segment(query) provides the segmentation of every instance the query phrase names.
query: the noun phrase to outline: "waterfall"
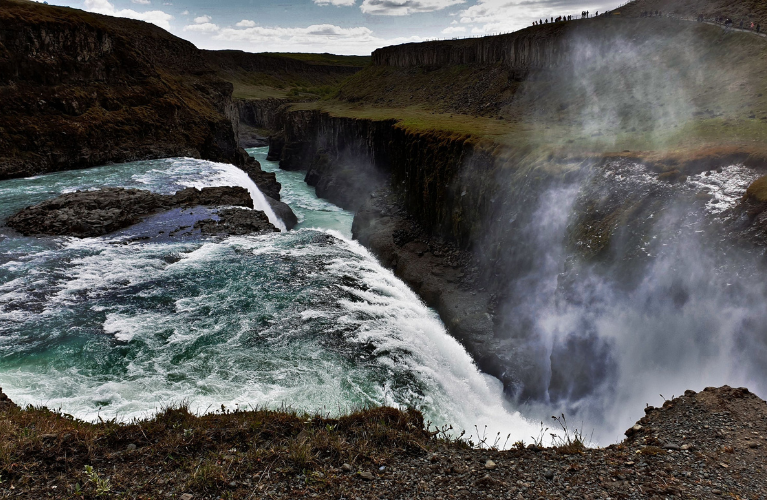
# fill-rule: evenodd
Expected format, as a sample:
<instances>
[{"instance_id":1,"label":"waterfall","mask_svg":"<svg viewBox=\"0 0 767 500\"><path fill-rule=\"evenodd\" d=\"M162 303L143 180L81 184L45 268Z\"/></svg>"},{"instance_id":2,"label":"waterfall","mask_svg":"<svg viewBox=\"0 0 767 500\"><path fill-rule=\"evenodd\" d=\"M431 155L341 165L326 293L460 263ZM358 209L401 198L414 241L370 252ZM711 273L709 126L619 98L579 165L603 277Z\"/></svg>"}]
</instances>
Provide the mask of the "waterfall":
<instances>
[{"instance_id":1,"label":"waterfall","mask_svg":"<svg viewBox=\"0 0 767 500\"><path fill-rule=\"evenodd\" d=\"M286 231L286 227L284 223L275 213L263 194L258 187L246 173L233 165L216 163L215 168L222 174L222 178L230 184L246 188L249 192L253 201L254 209L262 211L266 214L270 222L281 231Z\"/></svg>"}]
</instances>

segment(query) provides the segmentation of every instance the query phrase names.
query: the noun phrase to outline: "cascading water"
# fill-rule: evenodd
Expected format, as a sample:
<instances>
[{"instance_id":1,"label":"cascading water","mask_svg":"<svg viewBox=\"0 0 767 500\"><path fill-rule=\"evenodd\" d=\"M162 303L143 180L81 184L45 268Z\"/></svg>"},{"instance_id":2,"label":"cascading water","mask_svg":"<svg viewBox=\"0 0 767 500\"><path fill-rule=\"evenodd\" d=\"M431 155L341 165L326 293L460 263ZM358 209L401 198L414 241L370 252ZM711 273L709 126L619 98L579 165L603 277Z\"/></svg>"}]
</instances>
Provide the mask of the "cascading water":
<instances>
[{"instance_id":1,"label":"cascading water","mask_svg":"<svg viewBox=\"0 0 767 500\"><path fill-rule=\"evenodd\" d=\"M268 235L205 239L190 232L137 241L135 237L150 228L179 222L159 214L128 230L100 238L24 238L2 227L0 238L0 387L19 404L44 404L84 419L145 416L170 403L187 401L194 410L202 412L221 407L282 406L334 414L364 405L383 404L420 407L430 421L469 431L488 424L487 435L512 434L511 442L539 434L537 429L506 404L499 381L481 374L463 348L447 334L437 315L420 302L416 295L357 244L347 239L353 215L317 198L295 173L277 171L285 200L293 206L300 220L299 230ZM168 194L186 186L225 185L241 178L226 166L193 159L166 159L74 171L0 182L0 218L61 192L105 186L138 187ZM261 149L252 151L267 169L277 170Z\"/></svg>"},{"instance_id":2,"label":"cascading water","mask_svg":"<svg viewBox=\"0 0 767 500\"><path fill-rule=\"evenodd\" d=\"M640 418L645 404L659 406L665 398L710 386L745 386L763 395L767 385L763 354L767 349L767 291L763 278L763 251L731 237L720 215L738 203L750 182L760 174L739 164L693 175L683 185L664 182L641 164L620 160L606 165L586 166L576 180L551 183L517 193L500 213L514 213L516 224L495 267L504 269L504 296L498 309L502 324L499 338L515 347L508 366L518 366L521 358L528 364L518 379L524 391L518 399L527 402L524 414L543 416L564 412L598 442L604 444L619 441L624 431ZM495 247L502 236L495 235L485 245Z\"/></svg>"},{"instance_id":3,"label":"cascading water","mask_svg":"<svg viewBox=\"0 0 767 500\"><path fill-rule=\"evenodd\" d=\"M284 222L276 215L263 194L249 176L243 171L233 165L216 163L214 167L220 172L219 178L209 180L209 182L221 182L221 185L231 185L240 186L246 188L250 194L254 205L254 209L265 212L271 223L282 231L287 231ZM206 187L202 185L193 187Z\"/></svg>"}]
</instances>

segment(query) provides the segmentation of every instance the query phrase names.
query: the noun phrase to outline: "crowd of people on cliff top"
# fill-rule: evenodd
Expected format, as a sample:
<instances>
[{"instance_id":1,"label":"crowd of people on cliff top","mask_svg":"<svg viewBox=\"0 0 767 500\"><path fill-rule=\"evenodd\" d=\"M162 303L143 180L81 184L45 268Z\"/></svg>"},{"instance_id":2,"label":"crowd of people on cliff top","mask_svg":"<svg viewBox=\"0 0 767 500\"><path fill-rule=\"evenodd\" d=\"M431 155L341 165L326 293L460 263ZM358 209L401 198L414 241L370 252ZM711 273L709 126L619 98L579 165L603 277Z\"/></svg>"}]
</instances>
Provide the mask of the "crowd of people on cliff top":
<instances>
[{"instance_id":1,"label":"crowd of people on cliff top","mask_svg":"<svg viewBox=\"0 0 767 500\"><path fill-rule=\"evenodd\" d=\"M566 15L566 16L552 17L533 22L533 26L538 26L546 24L571 21L578 16ZM759 35L761 32L761 25L752 21L746 21L742 18L737 25L741 29L754 31ZM731 28L736 25L730 17L717 16L714 20L715 23L724 25L726 27ZM640 17L663 17L663 12L658 9L653 11L645 11L641 12ZM582 11L580 19L587 19L591 17L598 17L599 13L598 11L592 16L589 11ZM698 22L703 22L707 20L704 15L700 14L697 19ZM602 14L607 16L607 13Z\"/></svg>"},{"instance_id":2,"label":"crowd of people on cliff top","mask_svg":"<svg viewBox=\"0 0 767 500\"><path fill-rule=\"evenodd\" d=\"M537 26L546 24L553 23L568 21L572 21L574 18L577 19L577 16L567 15L565 16L553 17L539 20L533 22L533 26ZM587 19L591 17L598 17L599 13L597 10L593 16L592 16L589 11L582 11L580 19Z\"/></svg>"},{"instance_id":3,"label":"crowd of people on cliff top","mask_svg":"<svg viewBox=\"0 0 767 500\"><path fill-rule=\"evenodd\" d=\"M747 21L743 19L740 19L737 25L740 29L755 31L757 34L761 33L761 27L760 23L752 21ZM735 24L731 18L722 16L716 16L713 20L716 24L720 24L728 28L731 28L735 26ZM699 23L707 21L704 15L700 14L697 19Z\"/></svg>"}]
</instances>

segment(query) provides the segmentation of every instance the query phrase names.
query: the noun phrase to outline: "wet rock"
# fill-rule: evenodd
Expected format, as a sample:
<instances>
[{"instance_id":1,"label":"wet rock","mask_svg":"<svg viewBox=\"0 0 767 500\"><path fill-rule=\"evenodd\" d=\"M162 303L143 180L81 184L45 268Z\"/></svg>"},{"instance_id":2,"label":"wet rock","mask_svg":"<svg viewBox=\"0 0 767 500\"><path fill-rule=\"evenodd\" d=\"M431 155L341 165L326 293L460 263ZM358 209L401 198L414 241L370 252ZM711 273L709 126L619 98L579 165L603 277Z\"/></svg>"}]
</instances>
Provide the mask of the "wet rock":
<instances>
[{"instance_id":1,"label":"wet rock","mask_svg":"<svg viewBox=\"0 0 767 500\"><path fill-rule=\"evenodd\" d=\"M275 232L280 231L276 227L272 225L264 212L255 210L250 210L235 208L222 209L217 212L218 220L210 219L205 219L197 222L194 227L201 230L202 234L209 235L242 235L254 233Z\"/></svg>"},{"instance_id":2,"label":"wet rock","mask_svg":"<svg viewBox=\"0 0 767 500\"><path fill-rule=\"evenodd\" d=\"M265 195L265 198L274 212L285 225L287 230L293 229L298 223L297 217L290 207L290 206L285 203Z\"/></svg>"},{"instance_id":3,"label":"wet rock","mask_svg":"<svg viewBox=\"0 0 767 500\"><path fill-rule=\"evenodd\" d=\"M8 219L7 225L25 235L45 235L87 237L100 236L129 226L141 221L146 216L175 207L188 207L200 205L213 206L240 206L252 208L253 203L247 190L241 187L213 187L200 189L188 188L171 195L163 195L144 190L117 188L107 188L91 191L68 193L24 209Z\"/></svg>"},{"instance_id":4,"label":"wet rock","mask_svg":"<svg viewBox=\"0 0 767 500\"><path fill-rule=\"evenodd\" d=\"M248 191L244 188L240 187L207 187L200 190L193 188L187 188L174 194L171 201L172 206L195 206L199 205L212 206L240 206L253 208L253 202Z\"/></svg>"}]
</instances>

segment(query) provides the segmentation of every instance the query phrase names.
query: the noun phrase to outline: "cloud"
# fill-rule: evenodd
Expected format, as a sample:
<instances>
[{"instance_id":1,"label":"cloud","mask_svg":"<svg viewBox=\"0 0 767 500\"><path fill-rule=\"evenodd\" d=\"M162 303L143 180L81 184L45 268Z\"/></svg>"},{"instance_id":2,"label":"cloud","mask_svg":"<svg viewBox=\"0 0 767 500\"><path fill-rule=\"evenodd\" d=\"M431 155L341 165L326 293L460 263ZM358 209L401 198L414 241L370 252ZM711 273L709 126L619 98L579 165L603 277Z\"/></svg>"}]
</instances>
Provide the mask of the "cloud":
<instances>
[{"instance_id":1,"label":"cloud","mask_svg":"<svg viewBox=\"0 0 767 500\"><path fill-rule=\"evenodd\" d=\"M520 0L516 1L502 0L477 0L475 4L457 13L461 23L473 25L471 32L477 34L507 32L515 31L531 25L533 21L545 18L572 15L576 18L580 16L581 11L587 10L593 13L597 11L605 11L616 6L615 0L591 0L587 2L580 0Z\"/></svg>"},{"instance_id":2,"label":"cloud","mask_svg":"<svg viewBox=\"0 0 767 500\"><path fill-rule=\"evenodd\" d=\"M315 4L320 5L348 6L353 6L357 0L313 0Z\"/></svg>"},{"instance_id":3,"label":"cloud","mask_svg":"<svg viewBox=\"0 0 767 500\"><path fill-rule=\"evenodd\" d=\"M189 31L194 32L205 33L209 34L218 32L221 28L217 25L212 23L205 22L191 25L188 25L183 28L183 31Z\"/></svg>"},{"instance_id":4,"label":"cloud","mask_svg":"<svg viewBox=\"0 0 767 500\"><path fill-rule=\"evenodd\" d=\"M189 11L188 10L184 10L182 13L182 15L189 15Z\"/></svg>"},{"instance_id":5,"label":"cloud","mask_svg":"<svg viewBox=\"0 0 767 500\"><path fill-rule=\"evenodd\" d=\"M197 17L193 19L196 24L204 24L209 23L213 19L209 16L205 15Z\"/></svg>"},{"instance_id":6,"label":"cloud","mask_svg":"<svg viewBox=\"0 0 767 500\"><path fill-rule=\"evenodd\" d=\"M451 26L442 30L442 33L445 34L462 33L466 32L466 28L462 26Z\"/></svg>"},{"instance_id":7,"label":"cloud","mask_svg":"<svg viewBox=\"0 0 767 500\"><path fill-rule=\"evenodd\" d=\"M396 16L400 16L409 15L417 13L438 11L454 5L465 3L465 0L363 0L360 8L362 12L366 14Z\"/></svg>"},{"instance_id":8,"label":"cloud","mask_svg":"<svg viewBox=\"0 0 767 500\"><path fill-rule=\"evenodd\" d=\"M239 27L244 28L253 27L257 26L255 22L251 20L246 20L244 19L237 23L236 22L236 26Z\"/></svg>"},{"instance_id":9,"label":"cloud","mask_svg":"<svg viewBox=\"0 0 767 500\"><path fill-rule=\"evenodd\" d=\"M249 21L247 26L240 26L241 29L230 27L214 30L213 25L203 29L201 24L184 27L185 31L194 31L207 34L206 39L196 40L199 46L237 48L254 52L268 51L273 52L330 52L352 54L368 54L379 47L401 43L422 41L421 37L406 37L387 39L376 37L371 29L364 27L343 28L332 24L322 24L303 27L251 26ZM248 20L243 20L239 25Z\"/></svg>"},{"instance_id":10,"label":"cloud","mask_svg":"<svg viewBox=\"0 0 767 500\"><path fill-rule=\"evenodd\" d=\"M240 30L229 28L222 30L220 35L215 38L221 40L248 41L262 41L270 38L300 40L316 43L318 39L349 39L364 40L372 36L372 31L366 27L346 28L328 24L314 25L303 28L265 27L255 26Z\"/></svg>"},{"instance_id":11,"label":"cloud","mask_svg":"<svg viewBox=\"0 0 767 500\"><path fill-rule=\"evenodd\" d=\"M150 0L131 0L131 2L135 4L148 5L151 3Z\"/></svg>"},{"instance_id":12,"label":"cloud","mask_svg":"<svg viewBox=\"0 0 767 500\"><path fill-rule=\"evenodd\" d=\"M170 30L170 22L173 18L173 16L162 11L156 10L153 11L139 12L129 9L116 9L114 5L107 0L85 0L84 5L85 9L91 12L118 17L122 17L144 21L152 23L166 30Z\"/></svg>"}]
</instances>

